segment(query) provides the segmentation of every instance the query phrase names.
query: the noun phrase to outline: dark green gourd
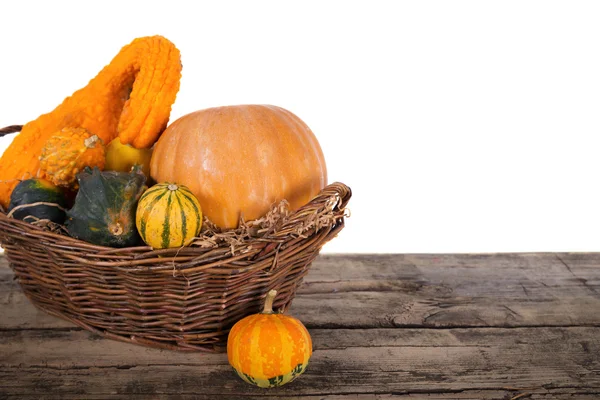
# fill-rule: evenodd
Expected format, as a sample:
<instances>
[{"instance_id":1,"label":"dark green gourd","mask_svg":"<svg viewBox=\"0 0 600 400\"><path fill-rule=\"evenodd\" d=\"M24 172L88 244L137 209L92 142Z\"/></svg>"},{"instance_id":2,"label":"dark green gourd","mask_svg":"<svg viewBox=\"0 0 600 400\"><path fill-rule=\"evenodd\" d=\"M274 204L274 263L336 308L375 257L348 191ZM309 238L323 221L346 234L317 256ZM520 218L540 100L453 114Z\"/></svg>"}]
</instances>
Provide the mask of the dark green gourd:
<instances>
[{"instance_id":1,"label":"dark green gourd","mask_svg":"<svg viewBox=\"0 0 600 400\"><path fill-rule=\"evenodd\" d=\"M62 190L47 180L35 178L21 181L15 188L11 194L8 212L13 212L12 217L29 222L33 222L38 219L45 220L50 220L56 223L62 224L65 219L65 212L64 210L67 206L67 202L64 194ZM34 204L34 203L50 203L32 206L22 207L13 211L16 207Z\"/></svg>"},{"instance_id":2,"label":"dark green gourd","mask_svg":"<svg viewBox=\"0 0 600 400\"><path fill-rule=\"evenodd\" d=\"M68 210L65 225L70 235L74 237L96 245L115 247L128 247L143 244L137 231L135 215L138 201L142 194L147 188L145 184L146 180L145 175L138 170L130 172L101 171L95 167L92 171L89 167L77 175L79 188L73 208Z\"/></svg>"}]
</instances>

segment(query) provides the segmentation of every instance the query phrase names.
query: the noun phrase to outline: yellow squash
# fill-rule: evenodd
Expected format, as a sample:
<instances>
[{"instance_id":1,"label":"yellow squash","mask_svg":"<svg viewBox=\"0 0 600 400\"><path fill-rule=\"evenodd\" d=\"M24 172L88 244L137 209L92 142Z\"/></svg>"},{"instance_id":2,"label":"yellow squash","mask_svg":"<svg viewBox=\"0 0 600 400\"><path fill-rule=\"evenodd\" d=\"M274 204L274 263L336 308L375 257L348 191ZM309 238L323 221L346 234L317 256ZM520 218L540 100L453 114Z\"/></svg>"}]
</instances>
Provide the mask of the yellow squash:
<instances>
[{"instance_id":1,"label":"yellow squash","mask_svg":"<svg viewBox=\"0 0 600 400\"><path fill-rule=\"evenodd\" d=\"M118 137L110 142L106 148L106 160L105 169L109 171L130 172L135 165L140 166L142 171L148 179L150 176L150 162L152 154L152 149L146 148L139 149L127 144L122 144L120 138Z\"/></svg>"}]
</instances>

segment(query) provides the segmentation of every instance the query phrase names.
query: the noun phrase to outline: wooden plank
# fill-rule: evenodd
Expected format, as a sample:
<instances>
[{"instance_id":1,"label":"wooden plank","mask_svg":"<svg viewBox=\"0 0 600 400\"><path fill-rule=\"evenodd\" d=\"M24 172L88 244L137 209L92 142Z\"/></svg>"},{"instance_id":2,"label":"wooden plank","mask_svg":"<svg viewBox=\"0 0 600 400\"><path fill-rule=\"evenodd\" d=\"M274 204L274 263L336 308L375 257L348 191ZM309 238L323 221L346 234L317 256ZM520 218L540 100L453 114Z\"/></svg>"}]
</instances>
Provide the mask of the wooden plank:
<instances>
[{"instance_id":1,"label":"wooden plank","mask_svg":"<svg viewBox=\"0 0 600 400\"><path fill-rule=\"evenodd\" d=\"M297 393L293 395L274 395L267 391L252 395L236 395L233 399L238 400L264 398L271 400L309 399L322 400L453 400L563 400L598 400L600 392L582 389L565 388L545 390L541 393L524 391L517 389L495 390L467 390L459 392L444 393L368 394L322 395L303 395ZM124 398L146 400L146 399L195 400L231 399L229 395L213 394L180 394L176 393L160 395L154 395L129 393L125 394L106 394L94 395L86 394L82 398L82 394L64 394L59 396L43 395L43 400L80 400L84 398L87 400L120 400ZM19 399L28 398L23 395L7 395L2 399Z\"/></svg>"},{"instance_id":2,"label":"wooden plank","mask_svg":"<svg viewBox=\"0 0 600 400\"><path fill-rule=\"evenodd\" d=\"M272 396L292 396L296 394L319 396L374 394L413 394L435 392L442 394L480 391L514 393L509 388L519 388L530 393L547 394L549 390L569 390L581 393L600 393L600 327L571 327L567 328L511 328L429 329L359 329L311 330L315 350L307 371L300 379L286 386L268 391ZM176 393L181 395L201 393L207 395L223 395L237 398L243 395L256 396L266 392L248 385L234 375L224 354L193 354L151 349L99 338L80 331L40 330L0 331L0 379L3 383L0 394L16 393L31 396L41 393L107 395L130 393L150 395Z\"/></svg>"},{"instance_id":3,"label":"wooden plank","mask_svg":"<svg viewBox=\"0 0 600 400\"><path fill-rule=\"evenodd\" d=\"M555 254L491 254L487 255L327 255L317 258L289 311L311 328L330 328L427 327L436 328L493 326L498 327L555 326L600 326L600 313L590 313L589 310L600 308L600 254ZM45 314L34 308L19 289L10 270L0 266L0 305L3 309L4 318L0 319L0 329L69 328L71 324Z\"/></svg>"},{"instance_id":4,"label":"wooden plank","mask_svg":"<svg viewBox=\"0 0 600 400\"><path fill-rule=\"evenodd\" d=\"M521 253L517 254L466 254L430 255L426 254L414 255L393 254L383 255L323 255L317 258L313 267L305 279L306 286L319 286L324 283L371 282L398 282L389 290L416 291L424 291L433 294L452 290L457 296L470 296L475 297L489 295L490 290L502 297L529 299L529 290L537 291L539 297L554 297L557 290L569 294L575 288L583 288L589 290L581 282L582 277L595 290L600 282L600 253Z\"/></svg>"},{"instance_id":5,"label":"wooden plank","mask_svg":"<svg viewBox=\"0 0 600 400\"><path fill-rule=\"evenodd\" d=\"M281 399L301 397L331 399L389 398L464 399L512 399L598 398L600 394L600 325L598 316L589 310L598 310L600 256L595 254L509 254L505 255L447 255L321 256L315 263L290 311L309 326L314 342L315 352L308 371L298 381L279 389L265 391L249 387L232 373L224 355L178 353L145 348L99 338L35 309L23 295L8 268L0 266L0 383L0 398L121 398L125 395L134 398L254 398L258 396Z\"/></svg>"},{"instance_id":6,"label":"wooden plank","mask_svg":"<svg viewBox=\"0 0 600 400\"><path fill-rule=\"evenodd\" d=\"M299 294L288 312L300 319L310 328L337 328L422 327L439 328L496 326L501 327L556 326L600 326L600 314L588 311L600 309L600 299L576 296L526 302L497 299L491 295L486 298L421 298L417 295L411 296L396 292L346 292L341 294L335 293ZM71 328L73 324L49 315L35 308L21 291L14 291L0 297L3 317L0 321L0 330L8 329Z\"/></svg>"}]
</instances>

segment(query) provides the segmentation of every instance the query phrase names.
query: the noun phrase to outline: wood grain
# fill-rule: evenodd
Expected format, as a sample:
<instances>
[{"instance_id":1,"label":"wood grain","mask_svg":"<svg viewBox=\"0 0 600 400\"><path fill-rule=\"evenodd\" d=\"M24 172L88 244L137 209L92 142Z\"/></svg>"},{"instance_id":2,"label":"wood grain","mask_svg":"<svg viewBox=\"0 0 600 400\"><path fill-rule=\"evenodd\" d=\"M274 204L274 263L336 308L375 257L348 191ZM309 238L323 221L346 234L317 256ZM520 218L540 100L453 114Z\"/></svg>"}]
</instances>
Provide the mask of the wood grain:
<instances>
[{"instance_id":1,"label":"wood grain","mask_svg":"<svg viewBox=\"0 0 600 400\"><path fill-rule=\"evenodd\" d=\"M200 399L269 397L275 399L301 398L330 399L511 399L600 398L600 254L488 254L484 255L356 255L319 256L289 311L309 327L315 350L307 371L300 379L284 387L266 391L250 387L234 375L224 354L180 353L154 349L103 339L36 309L23 295L9 268L0 260L0 398L82 398L196 398Z\"/></svg>"},{"instance_id":2,"label":"wood grain","mask_svg":"<svg viewBox=\"0 0 600 400\"><path fill-rule=\"evenodd\" d=\"M600 310L600 262L584 255L527 254L521 255L508 254L504 255L402 255L376 256L322 256L315 262L289 312L298 316L310 328L455 327L596 326L600 326L600 313L590 313L589 310ZM7 314L0 322L0 329L10 329L68 327L72 325L35 309L7 274L13 274L6 268L1 268L0 279L0 305Z\"/></svg>"}]
</instances>

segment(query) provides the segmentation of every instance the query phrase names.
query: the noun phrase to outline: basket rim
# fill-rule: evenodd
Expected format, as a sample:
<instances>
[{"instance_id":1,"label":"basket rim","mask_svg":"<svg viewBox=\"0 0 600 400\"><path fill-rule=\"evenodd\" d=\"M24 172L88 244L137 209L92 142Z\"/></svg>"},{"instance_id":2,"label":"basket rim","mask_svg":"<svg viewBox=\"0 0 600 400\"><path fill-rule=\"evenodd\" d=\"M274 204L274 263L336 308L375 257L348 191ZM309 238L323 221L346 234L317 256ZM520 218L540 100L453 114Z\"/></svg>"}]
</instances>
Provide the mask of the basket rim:
<instances>
[{"instance_id":1,"label":"basket rim","mask_svg":"<svg viewBox=\"0 0 600 400\"><path fill-rule=\"evenodd\" d=\"M268 253L279 249L283 243L314 238L327 234L331 239L344 227L344 218L348 216L346 206L352 194L351 189L341 182L335 182L326 186L311 200L305 205L290 213L275 230L267 236L246 238L234 246L230 243L221 242L211 247L190 246L166 249L152 249L149 245L141 246L117 248L92 244L65 234L55 233L36 225L7 216L6 212L0 209L0 226L4 228L0 234L0 247L5 237L20 236L42 241L49 252L57 252L75 262L88 265L109 266L130 271L152 271L173 274L177 271L193 272L217 268L225 262L231 263L237 260ZM308 221L326 212L328 226L313 226L307 230ZM10 252L5 250L6 254L10 257Z\"/></svg>"}]
</instances>

